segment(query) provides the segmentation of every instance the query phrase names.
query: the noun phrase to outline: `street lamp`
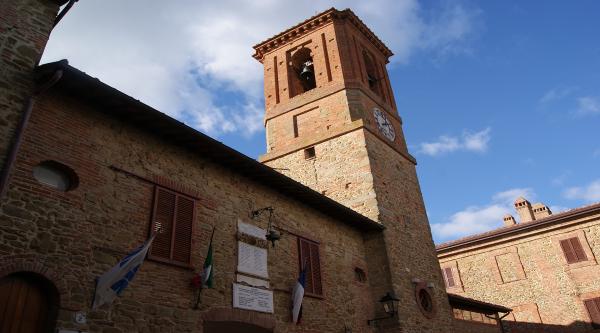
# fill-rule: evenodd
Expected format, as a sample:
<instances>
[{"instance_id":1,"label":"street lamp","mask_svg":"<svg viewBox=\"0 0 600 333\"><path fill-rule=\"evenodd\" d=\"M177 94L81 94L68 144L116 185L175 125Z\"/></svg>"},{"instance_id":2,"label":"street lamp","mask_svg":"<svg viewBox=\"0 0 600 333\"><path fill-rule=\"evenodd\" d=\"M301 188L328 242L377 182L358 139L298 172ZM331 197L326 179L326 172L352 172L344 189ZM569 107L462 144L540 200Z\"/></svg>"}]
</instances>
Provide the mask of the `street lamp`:
<instances>
[{"instance_id":1,"label":"street lamp","mask_svg":"<svg viewBox=\"0 0 600 333\"><path fill-rule=\"evenodd\" d=\"M369 325L380 320L394 317L398 313L397 304L400 301L393 292L387 292L379 301L382 305L385 312L388 316L367 320L367 324Z\"/></svg>"}]
</instances>

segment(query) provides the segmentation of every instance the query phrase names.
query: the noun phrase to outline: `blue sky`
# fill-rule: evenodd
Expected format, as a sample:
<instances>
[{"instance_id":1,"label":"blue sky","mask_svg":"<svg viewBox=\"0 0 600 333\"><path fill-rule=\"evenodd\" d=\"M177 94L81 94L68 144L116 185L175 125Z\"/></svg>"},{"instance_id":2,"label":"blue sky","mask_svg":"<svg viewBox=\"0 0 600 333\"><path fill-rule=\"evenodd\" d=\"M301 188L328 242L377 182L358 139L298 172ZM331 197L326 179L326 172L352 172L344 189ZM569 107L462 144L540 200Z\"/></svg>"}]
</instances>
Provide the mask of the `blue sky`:
<instances>
[{"instance_id":1,"label":"blue sky","mask_svg":"<svg viewBox=\"0 0 600 333\"><path fill-rule=\"evenodd\" d=\"M500 227L502 215L513 211L510 204L521 194L533 202L541 201L558 211L600 201L600 134L600 45L598 41L600 2L590 0L573 2L543 1L417 1L413 0L335 1L322 0L307 2L259 0L245 2L229 0L216 2L183 0L175 2L145 1L85 0L77 3L53 33L42 62L68 58L72 65L194 127L252 157L256 157L265 151L263 127L262 68L251 56L251 46L328 7L351 8L395 53L388 68L410 150L418 161L418 172L435 241L440 242Z\"/></svg>"}]
</instances>

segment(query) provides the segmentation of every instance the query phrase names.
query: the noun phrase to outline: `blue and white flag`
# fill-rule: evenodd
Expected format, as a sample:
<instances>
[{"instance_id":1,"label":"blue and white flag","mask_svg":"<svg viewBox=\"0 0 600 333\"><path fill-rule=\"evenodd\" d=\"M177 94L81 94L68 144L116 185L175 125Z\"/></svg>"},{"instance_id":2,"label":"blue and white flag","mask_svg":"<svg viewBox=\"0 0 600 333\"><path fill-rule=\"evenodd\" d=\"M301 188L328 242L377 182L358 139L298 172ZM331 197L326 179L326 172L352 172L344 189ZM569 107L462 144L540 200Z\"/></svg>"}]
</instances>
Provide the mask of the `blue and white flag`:
<instances>
[{"instance_id":1,"label":"blue and white flag","mask_svg":"<svg viewBox=\"0 0 600 333\"><path fill-rule=\"evenodd\" d=\"M305 289L306 273L306 266L300 273L299 277L295 286L292 293L292 320L294 324L299 324L302 316L302 303Z\"/></svg>"},{"instance_id":2,"label":"blue and white flag","mask_svg":"<svg viewBox=\"0 0 600 333\"><path fill-rule=\"evenodd\" d=\"M128 285L132 280L143 262L155 236L154 234L148 241L130 253L116 265L97 279L96 289L92 305L92 309L95 309L106 303L110 304Z\"/></svg>"}]
</instances>

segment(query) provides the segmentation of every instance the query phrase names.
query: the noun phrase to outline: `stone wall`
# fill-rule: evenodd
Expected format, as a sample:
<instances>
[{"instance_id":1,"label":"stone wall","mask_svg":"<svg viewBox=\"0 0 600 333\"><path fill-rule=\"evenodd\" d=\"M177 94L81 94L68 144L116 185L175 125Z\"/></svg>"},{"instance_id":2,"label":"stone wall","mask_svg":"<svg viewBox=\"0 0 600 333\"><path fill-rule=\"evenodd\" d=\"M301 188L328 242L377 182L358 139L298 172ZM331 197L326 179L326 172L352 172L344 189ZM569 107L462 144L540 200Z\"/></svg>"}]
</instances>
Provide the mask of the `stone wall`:
<instances>
[{"instance_id":1,"label":"stone wall","mask_svg":"<svg viewBox=\"0 0 600 333\"><path fill-rule=\"evenodd\" d=\"M221 308L227 316L262 322L273 321L276 332L340 332L347 326L358 332L369 332L366 321L374 316L378 303L370 297L371 273L367 264L368 258L363 233L270 189L267 184L253 182L195 154L161 141L152 134L107 117L89 105L84 105L54 89L36 103L7 195L2 199L0 220L0 271L11 272L5 267L29 267L34 262L42 266L37 271L56 273L46 274L61 291L59 327L100 332L200 332L202 321L215 317L214 309ZM112 306L90 311L95 279L148 237L154 184L150 180L182 189L198 198L192 252L192 268L184 268L147 260L132 283ZM267 206L275 207L274 224L284 235L274 248L269 248L269 270L271 286L274 290L275 315L267 315L232 309L232 287L236 271L236 223L238 218L265 228L267 220L249 220L250 210ZM290 324L291 290L298 276L297 235L319 242L324 298L306 297L303 310L303 323L297 326ZM72 191L60 192L38 183L32 176L32 169L39 161L54 160L73 168L79 177L79 186ZM194 271L202 265L213 225L216 229L214 240L215 288L203 291L200 310L193 310L194 293L189 284ZM73 314L78 311L89 312L86 326L73 323ZM355 281L354 270L356 266L366 272L367 283Z\"/></svg>"},{"instance_id":2,"label":"stone wall","mask_svg":"<svg viewBox=\"0 0 600 333\"><path fill-rule=\"evenodd\" d=\"M28 100L33 94L33 70L40 58L51 30L59 6L50 0L30 0L12 1L6 0L0 2L0 110L3 110L0 114L0 170L4 167L9 149L17 126L20 121Z\"/></svg>"},{"instance_id":3,"label":"stone wall","mask_svg":"<svg viewBox=\"0 0 600 333\"><path fill-rule=\"evenodd\" d=\"M583 304L583 300L600 296L600 268L596 259L600 253L600 214L596 213L583 218L567 219L534 231L521 232L517 235L501 237L497 240L484 242L478 245L460 247L437 252L442 267L451 266L457 268L460 280L464 289L460 294L480 300L505 306L513 309L513 313L505 319L509 327L513 327L513 332L523 332L533 329L541 329L558 332L591 332L590 318ZM578 236L589 260L572 264L567 263L560 245L559 240ZM454 287L452 292L459 293Z\"/></svg>"}]
</instances>

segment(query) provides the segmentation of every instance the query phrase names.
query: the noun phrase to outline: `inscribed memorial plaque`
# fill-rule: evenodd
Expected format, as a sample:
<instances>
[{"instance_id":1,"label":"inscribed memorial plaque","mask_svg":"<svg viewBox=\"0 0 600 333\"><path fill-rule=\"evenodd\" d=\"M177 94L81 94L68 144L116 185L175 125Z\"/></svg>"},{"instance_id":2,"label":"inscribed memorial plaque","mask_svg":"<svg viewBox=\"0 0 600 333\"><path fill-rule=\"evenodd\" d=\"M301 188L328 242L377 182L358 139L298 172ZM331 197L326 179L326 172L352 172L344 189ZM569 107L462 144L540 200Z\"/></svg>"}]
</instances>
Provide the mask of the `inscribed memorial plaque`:
<instances>
[{"instance_id":1,"label":"inscribed memorial plaque","mask_svg":"<svg viewBox=\"0 0 600 333\"><path fill-rule=\"evenodd\" d=\"M263 289L246 286L234 283L233 286L233 307L250 310L269 313L273 313L273 291Z\"/></svg>"},{"instance_id":2,"label":"inscribed memorial plaque","mask_svg":"<svg viewBox=\"0 0 600 333\"><path fill-rule=\"evenodd\" d=\"M237 271L240 272L249 274L260 277L268 278L267 259L267 249L262 248L258 247L242 242L238 242L238 264Z\"/></svg>"}]
</instances>

